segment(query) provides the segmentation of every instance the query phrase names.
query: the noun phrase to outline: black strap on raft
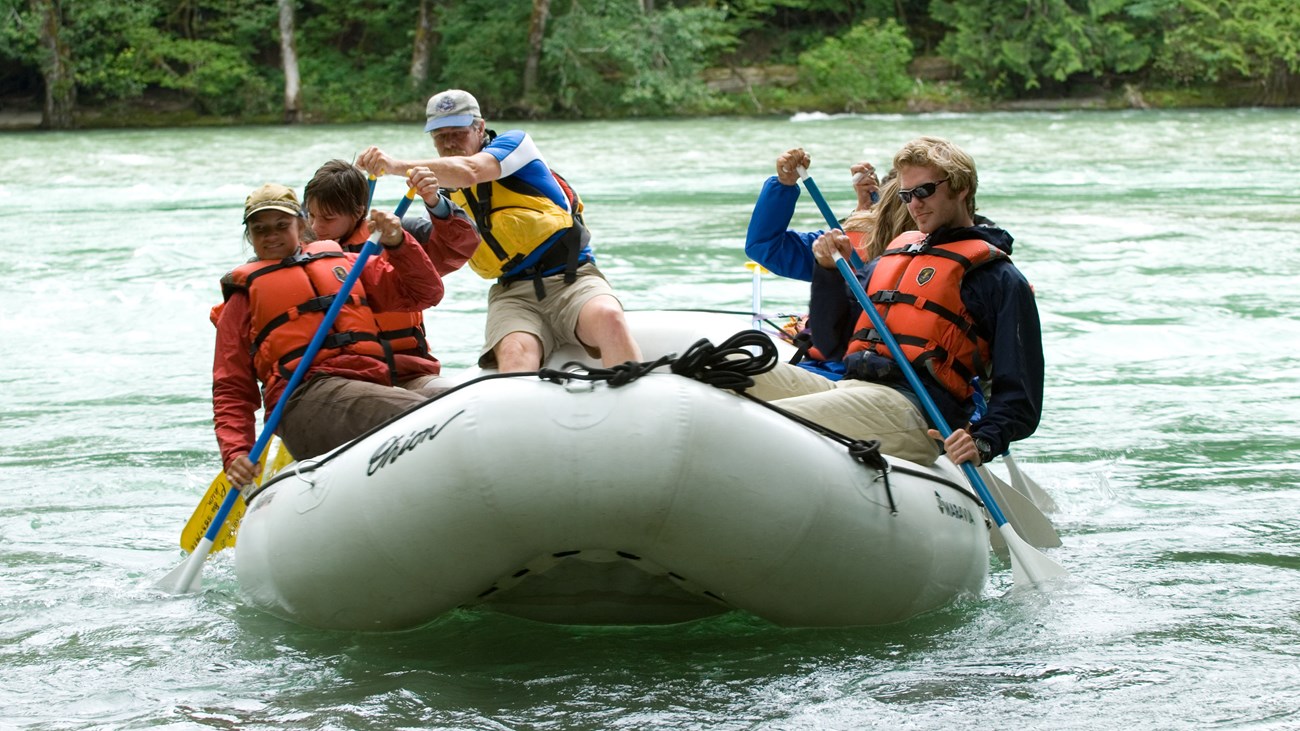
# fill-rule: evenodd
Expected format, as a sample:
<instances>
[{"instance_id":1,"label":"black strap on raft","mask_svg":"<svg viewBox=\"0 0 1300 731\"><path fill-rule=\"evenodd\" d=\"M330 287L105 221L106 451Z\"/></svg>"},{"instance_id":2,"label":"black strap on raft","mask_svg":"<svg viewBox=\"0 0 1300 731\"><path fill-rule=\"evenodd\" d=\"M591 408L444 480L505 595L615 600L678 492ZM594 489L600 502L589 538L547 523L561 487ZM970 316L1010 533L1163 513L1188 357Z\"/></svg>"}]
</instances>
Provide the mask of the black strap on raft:
<instances>
[{"instance_id":1,"label":"black strap on raft","mask_svg":"<svg viewBox=\"0 0 1300 731\"><path fill-rule=\"evenodd\" d=\"M851 457L876 470L882 477L886 494L889 504L891 515L897 515L898 511L889 480L890 466L880 451L880 440L850 440L848 450Z\"/></svg>"},{"instance_id":2,"label":"black strap on raft","mask_svg":"<svg viewBox=\"0 0 1300 731\"><path fill-rule=\"evenodd\" d=\"M564 364L561 369L542 368L536 373L539 378L558 384L574 380L594 382L605 381L612 387L620 387L629 383L654 370L671 362L667 355L651 362L641 362L629 361L607 368L589 368L578 361L570 361Z\"/></svg>"},{"instance_id":3,"label":"black strap on raft","mask_svg":"<svg viewBox=\"0 0 1300 731\"><path fill-rule=\"evenodd\" d=\"M797 365L806 358L813 345L811 333L805 330L800 332L792 338L792 343L796 349L795 353L788 362L789 365Z\"/></svg>"}]
</instances>

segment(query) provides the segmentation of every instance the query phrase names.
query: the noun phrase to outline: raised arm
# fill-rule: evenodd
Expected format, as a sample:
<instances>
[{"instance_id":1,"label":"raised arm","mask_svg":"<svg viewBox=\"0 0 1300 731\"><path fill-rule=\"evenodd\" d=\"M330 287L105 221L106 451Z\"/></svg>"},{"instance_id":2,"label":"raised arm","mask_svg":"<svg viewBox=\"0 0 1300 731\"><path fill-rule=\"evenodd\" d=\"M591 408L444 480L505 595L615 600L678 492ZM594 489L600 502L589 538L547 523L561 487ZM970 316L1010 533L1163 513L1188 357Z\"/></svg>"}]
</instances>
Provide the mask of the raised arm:
<instances>
[{"instance_id":1,"label":"raised arm","mask_svg":"<svg viewBox=\"0 0 1300 731\"><path fill-rule=\"evenodd\" d=\"M369 173L376 175L406 175L415 168L422 167L432 172L443 187L458 188L470 186L502 177L501 165L493 155L482 151L473 155L440 157L418 160L406 160L395 157L372 145L358 157L356 164Z\"/></svg>"},{"instance_id":2,"label":"raised arm","mask_svg":"<svg viewBox=\"0 0 1300 731\"><path fill-rule=\"evenodd\" d=\"M384 246L383 255L368 262L361 276L370 305L377 311L422 311L439 303L444 293L444 286L440 276L423 249L410 233L403 229L399 220L391 213L376 210L371 213L373 229L381 232L380 242Z\"/></svg>"}]
</instances>

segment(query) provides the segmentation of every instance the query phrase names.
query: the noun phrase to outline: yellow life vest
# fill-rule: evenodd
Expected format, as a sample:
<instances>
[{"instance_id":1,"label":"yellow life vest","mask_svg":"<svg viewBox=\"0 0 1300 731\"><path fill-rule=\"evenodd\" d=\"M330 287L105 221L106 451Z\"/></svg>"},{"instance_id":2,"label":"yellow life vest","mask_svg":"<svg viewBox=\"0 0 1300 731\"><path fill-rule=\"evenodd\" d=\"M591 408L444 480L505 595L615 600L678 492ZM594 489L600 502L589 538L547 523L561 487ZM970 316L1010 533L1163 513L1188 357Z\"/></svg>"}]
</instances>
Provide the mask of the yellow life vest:
<instances>
[{"instance_id":1,"label":"yellow life vest","mask_svg":"<svg viewBox=\"0 0 1300 731\"><path fill-rule=\"evenodd\" d=\"M458 189L450 192L450 199L472 214L479 231L480 244L469 261L469 266L484 279L497 279L514 269L530 254L558 233L575 226L575 217L539 191L510 177L478 184L472 189Z\"/></svg>"}]
</instances>

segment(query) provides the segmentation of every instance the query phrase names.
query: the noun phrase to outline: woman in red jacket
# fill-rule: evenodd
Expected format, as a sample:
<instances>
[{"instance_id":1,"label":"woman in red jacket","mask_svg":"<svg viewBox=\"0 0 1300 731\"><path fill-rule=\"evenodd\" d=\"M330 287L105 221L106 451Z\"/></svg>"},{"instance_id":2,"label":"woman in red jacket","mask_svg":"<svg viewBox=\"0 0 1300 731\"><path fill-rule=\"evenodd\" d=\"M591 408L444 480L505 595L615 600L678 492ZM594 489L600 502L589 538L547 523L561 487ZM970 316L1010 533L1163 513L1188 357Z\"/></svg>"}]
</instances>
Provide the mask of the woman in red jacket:
<instances>
[{"instance_id":1,"label":"woman in red jacket","mask_svg":"<svg viewBox=\"0 0 1300 731\"><path fill-rule=\"evenodd\" d=\"M305 224L301 206L291 188L269 183L252 192L246 199L244 215L245 235L257 255L222 278L224 302L213 309L212 320L217 328L213 373L213 406L215 429L226 473L235 485L249 484L259 470L247 457L255 440L256 412L259 406L274 406L358 255L344 252L336 242L303 243ZM392 213L373 211L370 225L379 232L383 253L369 259L304 380L288 400L277 432L296 459L311 458L334 448L423 401L426 396L392 386L393 369L379 336L374 311L421 311L438 303L443 295L443 282L426 254Z\"/></svg>"}]
</instances>

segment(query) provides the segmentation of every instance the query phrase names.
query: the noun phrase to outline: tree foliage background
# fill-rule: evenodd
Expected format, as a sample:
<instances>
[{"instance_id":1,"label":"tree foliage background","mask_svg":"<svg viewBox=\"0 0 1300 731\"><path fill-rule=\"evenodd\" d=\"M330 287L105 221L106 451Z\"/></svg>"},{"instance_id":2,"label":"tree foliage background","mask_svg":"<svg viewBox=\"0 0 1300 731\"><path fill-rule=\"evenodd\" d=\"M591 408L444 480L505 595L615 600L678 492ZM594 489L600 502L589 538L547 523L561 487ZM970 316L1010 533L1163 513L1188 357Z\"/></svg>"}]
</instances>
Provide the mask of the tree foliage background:
<instances>
[{"instance_id":1,"label":"tree foliage background","mask_svg":"<svg viewBox=\"0 0 1300 731\"><path fill-rule=\"evenodd\" d=\"M1139 86L1146 91L1214 85L1247 89L1242 101L1256 103L1293 99L1300 68L1300 12L1290 0L700 0L286 0L293 2L305 119L336 122L418 118L430 93L453 85L475 92L489 115L576 117L898 109L937 94L956 99L1017 99ZM57 83L80 108L131 108L164 102L197 120L264 122L280 119L283 83L275 3L257 0L0 0L0 101L39 97ZM546 17L537 84L525 98L523 71L529 52L529 23L540 12ZM413 77L419 5L431 10L428 78ZM748 75L742 89L708 83L710 69L791 69L790 73ZM939 85L922 83L912 71L919 57L950 69L954 78ZM59 77L59 62L71 72Z\"/></svg>"}]
</instances>

